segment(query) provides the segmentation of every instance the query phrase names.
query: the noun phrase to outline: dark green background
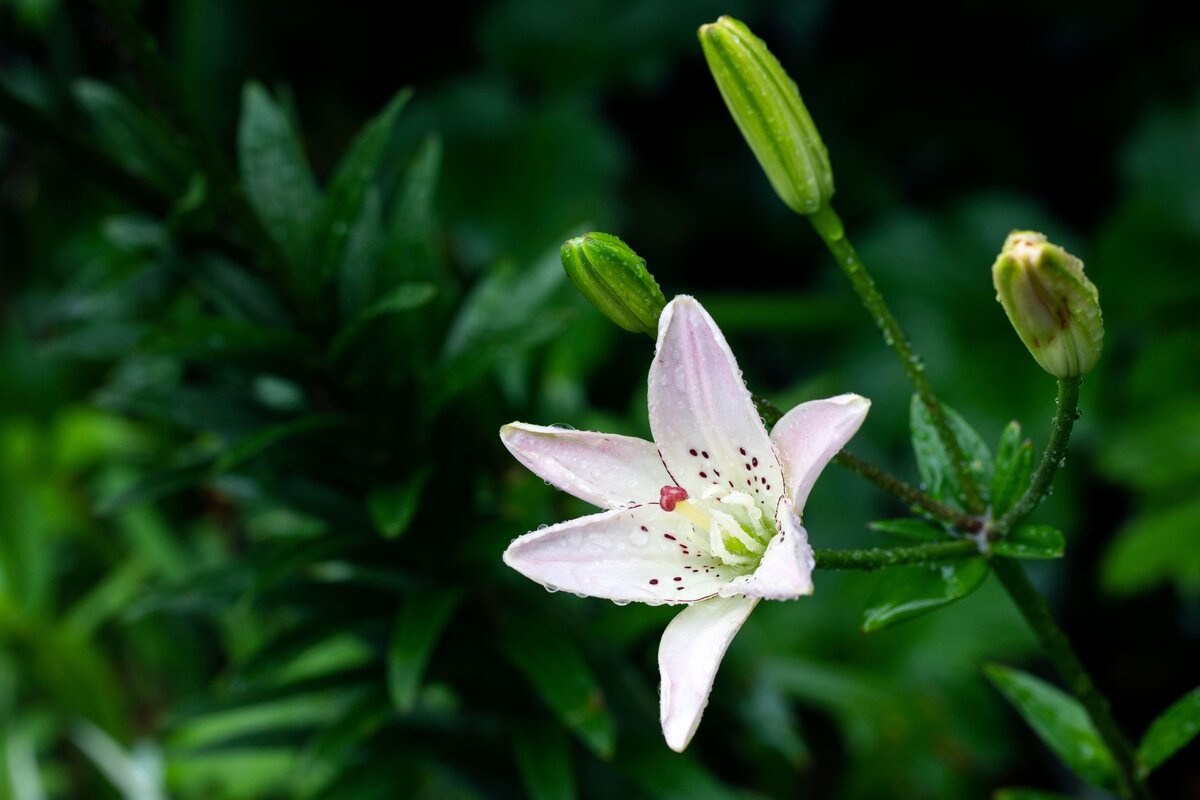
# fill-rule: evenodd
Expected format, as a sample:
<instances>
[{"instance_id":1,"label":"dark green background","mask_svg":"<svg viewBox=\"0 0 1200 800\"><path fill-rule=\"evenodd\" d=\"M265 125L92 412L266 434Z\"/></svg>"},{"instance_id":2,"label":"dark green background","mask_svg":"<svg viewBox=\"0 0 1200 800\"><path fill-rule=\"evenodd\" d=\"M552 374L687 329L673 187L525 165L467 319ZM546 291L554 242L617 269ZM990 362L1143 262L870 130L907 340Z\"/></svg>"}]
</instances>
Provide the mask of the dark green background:
<instances>
[{"instance_id":1,"label":"dark green background","mask_svg":"<svg viewBox=\"0 0 1200 800\"><path fill-rule=\"evenodd\" d=\"M935 386L991 443L1014 417L1041 446L1052 411L1054 384L1026 354L995 302L988 268L1009 229L1039 229L1083 258L1105 309L1105 356L1083 386L1082 416L1065 471L1039 518L1067 532L1067 557L1032 571L1133 737L1200 677L1200 16L1157 3L1009 3L927 4L510 0L444 4L145 2L137 14L160 40L185 99L232 167L243 83L261 81L295 120L317 179L326 186L358 130L405 85L415 90L369 173L384 210L401 206L410 163L432 133L444 148L433 203L354 261L372 274L368 301L416 278L438 285L434 302L369 325L333 367L317 357L356 309L303 258L280 283L231 216L206 202L180 207L192 170L174 132L151 144L90 113L73 88L82 77L104 82L159 117L171 106L89 2L0 0L0 83L152 183L173 202L156 214L129 202L46 139L0 123L0 796L157 797L119 786L129 763L159 764L168 797L571 797L771 797L982 797L1000 786L1029 785L1090 798L984 681L981 664L999 660L1054 679L1002 592L992 583L947 610L866 637L857 630L874 576L818 573L814 598L761 606L729 652L699 734L684 758L669 752L657 732L655 650L671 612L549 594L501 566L500 553L513 536L587 511L523 471L499 445L497 427L512 420L646 434L644 381L652 343L614 329L572 293L557 265L557 244L585 228L616 232L644 256L667 294L696 294L726 331L752 386L781 404L853 390L875 401L854 450L915 481L907 439L908 386L813 233L775 198L720 101L694 37L697 25L731 12L762 36L796 79L829 148L847 229L924 359ZM888 544L864 525L903 509L832 466L816 487L804 520L816 547ZM410 708L387 683L409 651L404 620L430 620L454 604ZM1195 743L1153 777L1160 797L1200 797ZM415 515L399 538L381 537L369 510L389 498Z\"/></svg>"}]
</instances>

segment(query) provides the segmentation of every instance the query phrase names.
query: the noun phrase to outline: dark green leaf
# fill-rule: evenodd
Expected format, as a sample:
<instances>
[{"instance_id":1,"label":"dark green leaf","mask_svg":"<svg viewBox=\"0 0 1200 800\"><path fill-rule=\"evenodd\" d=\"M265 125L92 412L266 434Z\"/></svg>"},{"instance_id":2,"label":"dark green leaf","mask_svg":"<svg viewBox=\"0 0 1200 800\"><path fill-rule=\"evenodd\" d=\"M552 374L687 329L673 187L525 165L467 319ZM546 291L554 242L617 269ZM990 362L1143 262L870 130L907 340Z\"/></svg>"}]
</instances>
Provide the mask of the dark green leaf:
<instances>
[{"instance_id":1,"label":"dark green leaf","mask_svg":"<svg viewBox=\"0 0 1200 800\"><path fill-rule=\"evenodd\" d=\"M249 200L267 228L288 257L293 280L300 280L312 264L312 243L320 210L321 198L316 182L304 154L299 137L286 113L259 84L249 82L243 90L241 115L237 135L238 161L241 177Z\"/></svg>"},{"instance_id":2,"label":"dark green leaf","mask_svg":"<svg viewBox=\"0 0 1200 800\"><path fill-rule=\"evenodd\" d=\"M338 333L330 346L330 356L336 360L346 349L368 326L371 322L388 315L401 313L419 308L431 301L436 294L436 290L433 285L425 283L411 283L398 286L364 310Z\"/></svg>"},{"instance_id":3,"label":"dark green leaf","mask_svg":"<svg viewBox=\"0 0 1200 800\"><path fill-rule=\"evenodd\" d=\"M382 261L384 240L382 200L378 186L372 185L366 188L362 208L349 233L337 270L337 291L341 320L346 321L353 320L377 298L382 289L379 268Z\"/></svg>"},{"instance_id":4,"label":"dark green leaf","mask_svg":"<svg viewBox=\"0 0 1200 800\"><path fill-rule=\"evenodd\" d=\"M1006 538L996 541L992 547L996 554L1018 558L1037 559L1060 558L1065 550L1065 539L1061 531L1051 526L1036 524L1025 524L1017 527Z\"/></svg>"},{"instance_id":5,"label":"dark green leaf","mask_svg":"<svg viewBox=\"0 0 1200 800\"><path fill-rule=\"evenodd\" d=\"M1200 686L1187 694L1171 706L1152 723L1138 747L1137 756L1142 775L1148 775L1190 742L1200 733Z\"/></svg>"},{"instance_id":6,"label":"dark green leaf","mask_svg":"<svg viewBox=\"0 0 1200 800\"><path fill-rule=\"evenodd\" d=\"M922 520L911 518L872 521L869 525L870 529L878 532L885 533L908 540L919 542L930 542L943 540L947 538L945 530L934 526Z\"/></svg>"},{"instance_id":7,"label":"dark green leaf","mask_svg":"<svg viewBox=\"0 0 1200 800\"><path fill-rule=\"evenodd\" d=\"M551 724L535 724L525 726L517 732L514 743L517 762L527 796L533 800L571 800L576 797L576 790L569 741L559 726Z\"/></svg>"},{"instance_id":8,"label":"dark green leaf","mask_svg":"<svg viewBox=\"0 0 1200 800\"><path fill-rule=\"evenodd\" d=\"M328 187L319 225L321 236L317 252L318 274L322 284L337 272L342 262L348 238L357 225L367 203L368 190L380 168L380 162L392 137L396 120L412 93L406 89L398 92L381 113L367 124L354 140L339 165Z\"/></svg>"},{"instance_id":9,"label":"dark green leaf","mask_svg":"<svg viewBox=\"0 0 1200 800\"><path fill-rule=\"evenodd\" d=\"M231 446L217 461L214 467L214 472L219 474L230 470L256 457L269 448L283 440L314 431L327 429L344 423L344 417L334 414L315 414L286 422L259 431Z\"/></svg>"},{"instance_id":10,"label":"dark green leaf","mask_svg":"<svg viewBox=\"0 0 1200 800\"><path fill-rule=\"evenodd\" d=\"M192 171L190 159L178 143L178 137L151 115L145 112L127 98L106 84L86 79L75 82L73 89L75 96L91 118L95 126L95 134L100 145L129 170L172 196L179 194L183 189Z\"/></svg>"},{"instance_id":11,"label":"dark green leaf","mask_svg":"<svg viewBox=\"0 0 1200 800\"><path fill-rule=\"evenodd\" d=\"M696 798L707 800L734 800L743 796L722 783L705 768L692 759L685 756L660 757L655 751L656 747L645 745L639 747L623 748L617 763L618 768L649 797L659 800L692 800Z\"/></svg>"},{"instance_id":12,"label":"dark green leaf","mask_svg":"<svg viewBox=\"0 0 1200 800\"><path fill-rule=\"evenodd\" d=\"M1115 780L1116 768L1111 754L1103 742L1083 707L1079 702L1055 687L1033 676L1016 669L994 664L984 666L985 674L1057 756L1082 779L1101 786L1111 786Z\"/></svg>"},{"instance_id":13,"label":"dark green leaf","mask_svg":"<svg viewBox=\"0 0 1200 800\"><path fill-rule=\"evenodd\" d=\"M455 589L416 591L407 595L401 606L388 650L388 686L393 705L402 712L410 711L415 703L424 671L439 637L461 598L461 592Z\"/></svg>"},{"instance_id":14,"label":"dark green leaf","mask_svg":"<svg viewBox=\"0 0 1200 800\"><path fill-rule=\"evenodd\" d=\"M111 515L136 505L153 501L202 483L211 476L211 469L214 459L206 455L190 455L179 462L154 471L139 480L127 489L105 498L100 498L96 503L93 510L99 516Z\"/></svg>"},{"instance_id":15,"label":"dark green leaf","mask_svg":"<svg viewBox=\"0 0 1200 800\"><path fill-rule=\"evenodd\" d=\"M387 257L385 265L400 280L430 280L445 289L445 276L438 266L435 253L436 225L433 202L440 171L442 152L441 139L430 135L413 158L395 199L386 225L387 243Z\"/></svg>"},{"instance_id":16,"label":"dark green leaf","mask_svg":"<svg viewBox=\"0 0 1200 800\"><path fill-rule=\"evenodd\" d=\"M1067 795L1035 789L1016 787L998 789L993 796L993 800L1072 800Z\"/></svg>"},{"instance_id":17,"label":"dark green leaf","mask_svg":"<svg viewBox=\"0 0 1200 800\"><path fill-rule=\"evenodd\" d=\"M994 473L989 490L989 497L994 517L1002 516L1016 501L1028 485L1032 474L1034 457L1032 441L1021 439L1021 424L1014 420L1008 424L1002 434L997 448Z\"/></svg>"},{"instance_id":18,"label":"dark green leaf","mask_svg":"<svg viewBox=\"0 0 1200 800\"><path fill-rule=\"evenodd\" d=\"M423 468L408 479L392 486L382 487L371 492L368 501L371 516L379 532L387 539L395 539L402 535L407 529L416 512L423 488L430 474L428 468Z\"/></svg>"},{"instance_id":19,"label":"dark green leaf","mask_svg":"<svg viewBox=\"0 0 1200 800\"><path fill-rule=\"evenodd\" d=\"M1102 568L1102 576L1106 588L1113 592L1128 593L1144 591L1163 582L1174 582L1184 594L1200 591L1200 499L1189 499L1160 508L1150 508L1137 515L1123 527L1105 555Z\"/></svg>"},{"instance_id":20,"label":"dark green leaf","mask_svg":"<svg viewBox=\"0 0 1200 800\"><path fill-rule=\"evenodd\" d=\"M861 626L863 632L872 632L942 607L965 597L978 588L988 576L987 560L980 558L972 558L961 561L938 564L887 569L876 581L871 591Z\"/></svg>"},{"instance_id":21,"label":"dark green leaf","mask_svg":"<svg viewBox=\"0 0 1200 800\"><path fill-rule=\"evenodd\" d=\"M615 750L615 727L601 690L581 653L562 631L541 630L533 623L517 622L501 635L500 644L507 658L528 680L536 692L567 728L573 731L588 748L601 758L610 758Z\"/></svg>"},{"instance_id":22,"label":"dark green leaf","mask_svg":"<svg viewBox=\"0 0 1200 800\"><path fill-rule=\"evenodd\" d=\"M936 498L959 508L965 508L965 503L957 476L934 426L930 414L918 396L914 395L911 402L910 423L914 452L923 488ZM979 486L989 486L995 469L989 449L977 433L950 407L942 405L948 424L966 459L968 468Z\"/></svg>"}]
</instances>

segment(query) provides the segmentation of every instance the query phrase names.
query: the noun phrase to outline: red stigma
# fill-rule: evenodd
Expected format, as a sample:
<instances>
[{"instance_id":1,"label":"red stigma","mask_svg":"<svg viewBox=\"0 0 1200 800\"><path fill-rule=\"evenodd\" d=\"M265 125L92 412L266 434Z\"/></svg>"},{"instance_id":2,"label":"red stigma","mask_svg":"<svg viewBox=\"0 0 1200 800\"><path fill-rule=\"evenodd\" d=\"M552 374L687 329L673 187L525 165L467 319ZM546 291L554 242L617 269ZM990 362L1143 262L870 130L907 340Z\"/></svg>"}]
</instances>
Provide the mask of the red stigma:
<instances>
[{"instance_id":1,"label":"red stigma","mask_svg":"<svg viewBox=\"0 0 1200 800\"><path fill-rule=\"evenodd\" d=\"M668 512L673 512L678 502L687 500L689 496L686 490L681 487L672 485L667 485L660 488L660 505L662 509Z\"/></svg>"}]
</instances>

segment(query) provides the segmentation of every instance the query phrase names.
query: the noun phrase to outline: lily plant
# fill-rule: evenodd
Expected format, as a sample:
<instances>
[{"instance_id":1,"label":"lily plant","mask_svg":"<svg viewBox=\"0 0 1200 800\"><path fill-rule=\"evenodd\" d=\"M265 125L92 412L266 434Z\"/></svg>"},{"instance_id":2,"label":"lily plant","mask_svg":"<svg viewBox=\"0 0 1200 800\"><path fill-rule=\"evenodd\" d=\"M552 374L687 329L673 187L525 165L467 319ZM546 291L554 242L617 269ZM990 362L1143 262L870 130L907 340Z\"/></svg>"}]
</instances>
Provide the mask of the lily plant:
<instances>
[{"instance_id":1,"label":"lily plant","mask_svg":"<svg viewBox=\"0 0 1200 800\"><path fill-rule=\"evenodd\" d=\"M786 413L768 434L723 334L698 300L679 295L662 309L657 344L648 379L649 424L655 441L619 435L513 423L500 430L503 443L522 464L554 486L600 508L601 512L531 532L513 541L504 554L506 564L548 588L616 601L686 605L664 631L659 650L661 725L668 746L682 752L697 729L721 661L734 636L760 600L793 600L813 593L814 557L801 516L809 493L823 468L860 428L871 403L854 393L803 403Z\"/></svg>"}]
</instances>

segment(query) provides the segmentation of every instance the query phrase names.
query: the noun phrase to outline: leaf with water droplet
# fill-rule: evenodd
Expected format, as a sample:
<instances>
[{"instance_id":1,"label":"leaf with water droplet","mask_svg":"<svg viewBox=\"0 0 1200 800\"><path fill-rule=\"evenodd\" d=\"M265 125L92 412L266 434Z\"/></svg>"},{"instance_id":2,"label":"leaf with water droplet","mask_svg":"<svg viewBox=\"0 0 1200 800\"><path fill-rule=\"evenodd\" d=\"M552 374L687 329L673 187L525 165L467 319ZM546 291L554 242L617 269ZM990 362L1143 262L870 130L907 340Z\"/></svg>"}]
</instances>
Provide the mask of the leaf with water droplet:
<instances>
[{"instance_id":1,"label":"leaf with water droplet","mask_svg":"<svg viewBox=\"0 0 1200 800\"><path fill-rule=\"evenodd\" d=\"M870 633L943 607L967 596L976 590L988 576L987 560L978 557L959 561L908 567L890 568L881 575L872 588L860 627L864 633Z\"/></svg>"},{"instance_id":2,"label":"leaf with water droplet","mask_svg":"<svg viewBox=\"0 0 1200 800\"><path fill-rule=\"evenodd\" d=\"M922 483L929 487L927 491L937 499L962 510L966 505L958 478L934 425L930 413L918 395L913 394L910 410L910 424L913 447ZM994 472L994 463L989 448L969 424L951 408L943 404L942 408L951 431L963 451L968 467L978 485L987 486L991 483Z\"/></svg>"}]
</instances>

